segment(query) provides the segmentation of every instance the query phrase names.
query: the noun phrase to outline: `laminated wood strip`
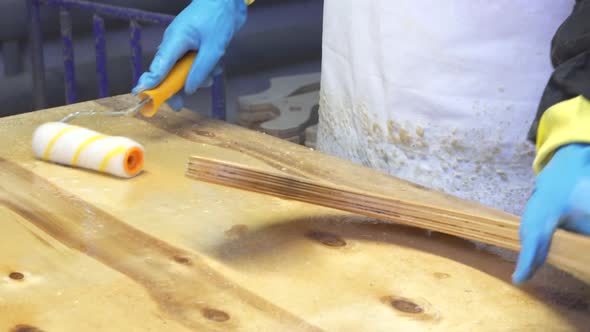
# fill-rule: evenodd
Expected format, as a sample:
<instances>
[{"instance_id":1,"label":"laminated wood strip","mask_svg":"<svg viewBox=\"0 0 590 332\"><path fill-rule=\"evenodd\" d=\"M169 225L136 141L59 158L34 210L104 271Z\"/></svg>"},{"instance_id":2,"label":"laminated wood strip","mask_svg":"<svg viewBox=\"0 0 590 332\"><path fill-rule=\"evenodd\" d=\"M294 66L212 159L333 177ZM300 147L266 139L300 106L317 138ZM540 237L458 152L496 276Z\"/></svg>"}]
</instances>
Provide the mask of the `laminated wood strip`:
<instances>
[{"instance_id":1,"label":"laminated wood strip","mask_svg":"<svg viewBox=\"0 0 590 332\"><path fill-rule=\"evenodd\" d=\"M520 249L518 224L512 220L479 216L471 213L458 210L412 202L411 197L404 200L398 198L366 193L360 184L357 190L350 188L273 172L267 172L223 161L193 156L189 159L187 176L194 179L274 196L308 203L426 229L448 234L515 251ZM578 253L590 251L590 239L558 230L554 235L552 248L549 257L549 262L585 280L590 274L590 256L581 257Z\"/></svg>"}]
</instances>

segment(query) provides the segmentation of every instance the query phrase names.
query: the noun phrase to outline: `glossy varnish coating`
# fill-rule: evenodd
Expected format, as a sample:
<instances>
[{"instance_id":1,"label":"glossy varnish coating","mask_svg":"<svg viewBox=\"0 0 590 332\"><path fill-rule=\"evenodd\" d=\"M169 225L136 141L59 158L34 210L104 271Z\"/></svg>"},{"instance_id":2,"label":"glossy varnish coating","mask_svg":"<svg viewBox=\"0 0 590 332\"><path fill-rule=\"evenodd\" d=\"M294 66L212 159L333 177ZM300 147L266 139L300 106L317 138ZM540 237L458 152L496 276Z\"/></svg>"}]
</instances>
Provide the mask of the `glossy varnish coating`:
<instances>
[{"instance_id":1,"label":"glossy varnish coating","mask_svg":"<svg viewBox=\"0 0 590 332\"><path fill-rule=\"evenodd\" d=\"M343 185L362 184L380 195L404 195L425 203L450 205L463 203L293 144L222 123L205 121L186 111L178 114L165 109L149 120L139 118L79 119L75 123L111 135L125 135L146 146L145 173L128 180L33 160L29 137L38 125L61 118L72 111L124 109L138 100L126 96L0 119L0 237L0 331L151 331L392 331L530 331L584 331L590 324L590 290L582 283L551 268L544 268L526 288L514 288L509 282L514 263L483 250L477 250L470 241L399 225L382 223L328 209L191 180L184 175L190 155L210 157ZM469 203L464 208L485 216L510 217Z\"/></svg>"},{"instance_id":2,"label":"glossy varnish coating","mask_svg":"<svg viewBox=\"0 0 590 332\"><path fill-rule=\"evenodd\" d=\"M322 181L261 170L241 164L197 156L192 156L188 163L187 176L194 179L241 189L246 191L262 193L269 195L336 209L379 219L452 235L513 251L520 251L519 226L514 217L504 219L497 217L493 218L464 212L459 204L450 204L451 210L446 205L440 206L417 204L412 200L411 196L402 198L398 196L387 197L363 190L363 184L359 183L354 187L323 183ZM590 256L579 255L580 252L590 252L590 237L573 234L559 230L553 234L552 245L548 258L549 262L585 281L590 282Z\"/></svg>"}]
</instances>

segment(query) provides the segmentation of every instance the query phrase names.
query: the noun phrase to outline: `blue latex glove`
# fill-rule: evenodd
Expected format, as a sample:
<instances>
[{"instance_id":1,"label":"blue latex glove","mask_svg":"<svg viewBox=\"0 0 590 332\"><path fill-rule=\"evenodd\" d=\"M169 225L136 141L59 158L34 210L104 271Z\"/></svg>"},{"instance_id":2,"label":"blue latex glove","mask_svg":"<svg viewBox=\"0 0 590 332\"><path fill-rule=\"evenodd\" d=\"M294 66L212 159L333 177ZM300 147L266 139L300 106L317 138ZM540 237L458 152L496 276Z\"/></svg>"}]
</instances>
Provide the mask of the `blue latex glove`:
<instances>
[{"instance_id":1,"label":"blue latex glove","mask_svg":"<svg viewBox=\"0 0 590 332\"><path fill-rule=\"evenodd\" d=\"M521 222L520 231L521 250L513 278L515 284L523 283L532 277L535 272L546 260L553 234L558 227L574 232L590 235L590 185L590 145L580 144L572 144L560 148L537 177L535 190L527 205ZM579 253L584 255L589 253Z\"/></svg>"},{"instance_id":2,"label":"blue latex glove","mask_svg":"<svg viewBox=\"0 0 590 332\"><path fill-rule=\"evenodd\" d=\"M183 99L186 94L193 94L199 87L211 85L212 77L220 73L218 64L234 34L241 29L247 18L247 6L244 0L193 0L173 21L165 31L162 42L151 64L149 72L144 73L139 80L137 86L133 88L132 93L137 94L144 90L156 87L166 76L175 63L189 51L198 50L198 54L186 80L184 89L171 98L167 102L172 109L179 110L183 107Z\"/></svg>"}]
</instances>

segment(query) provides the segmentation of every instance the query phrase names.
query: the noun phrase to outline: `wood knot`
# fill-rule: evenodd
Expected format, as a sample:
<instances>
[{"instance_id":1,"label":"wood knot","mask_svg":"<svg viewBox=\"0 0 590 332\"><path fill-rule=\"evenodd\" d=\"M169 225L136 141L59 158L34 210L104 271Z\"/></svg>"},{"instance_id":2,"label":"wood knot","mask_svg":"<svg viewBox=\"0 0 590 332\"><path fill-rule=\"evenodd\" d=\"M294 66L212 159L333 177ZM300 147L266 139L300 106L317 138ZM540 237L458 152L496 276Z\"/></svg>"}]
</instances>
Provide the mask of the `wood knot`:
<instances>
[{"instance_id":1,"label":"wood knot","mask_svg":"<svg viewBox=\"0 0 590 332\"><path fill-rule=\"evenodd\" d=\"M200 136L208 137L213 138L217 137L216 136L215 134L207 131L195 130L193 130L194 133Z\"/></svg>"},{"instance_id":2,"label":"wood knot","mask_svg":"<svg viewBox=\"0 0 590 332\"><path fill-rule=\"evenodd\" d=\"M42 332L44 331L36 327L24 324L19 324L10 329L10 332Z\"/></svg>"},{"instance_id":3,"label":"wood knot","mask_svg":"<svg viewBox=\"0 0 590 332\"><path fill-rule=\"evenodd\" d=\"M400 315L405 316L412 319L426 321L435 321L439 319L439 315L428 302L421 299L410 299L402 297L392 296L384 296L380 299L382 303L387 305Z\"/></svg>"},{"instance_id":4,"label":"wood knot","mask_svg":"<svg viewBox=\"0 0 590 332\"><path fill-rule=\"evenodd\" d=\"M186 257L182 256L175 256L173 257L174 261L175 261L180 264L189 266L193 264L192 263L190 259Z\"/></svg>"},{"instance_id":5,"label":"wood knot","mask_svg":"<svg viewBox=\"0 0 590 332\"><path fill-rule=\"evenodd\" d=\"M230 318L229 314L223 311L215 309L209 308L205 308L203 309L202 310L202 315L206 318L213 321L219 322L223 322L229 320Z\"/></svg>"},{"instance_id":6,"label":"wood knot","mask_svg":"<svg viewBox=\"0 0 590 332\"><path fill-rule=\"evenodd\" d=\"M18 272L13 272L9 274L9 278L13 279L14 280L22 280L24 279L24 275L22 273Z\"/></svg>"},{"instance_id":7,"label":"wood knot","mask_svg":"<svg viewBox=\"0 0 590 332\"><path fill-rule=\"evenodd\" d=\"M446 279L450 277L450 275L446 273L436 272L433 274L435 278L440 279Z\"/></svg>"},{"instance_id":8,"label":"wood knot","mask_svg":"<svg viewBox=\"0 0 590 332\"><path fill-rule=\"evenodd\" d=\"M332 247L343 247L347 244L345 240L338 236L327 232L317 231L309 231L304 235L308 238L319 242L327 246Z\"/></svg>"},{"instance_id":9,"label":"wood knot","mask_svg":"<svg viewBox=\"0 0 590 332\"><path fill-rule=\"evenodd\" d=\"M391 301L391 306L396 309L402 312L414 314L418 314L424 312L423 308L422 308L417 304L407 300L399 299L395 299Z\"/></svg>"}]
</instances>

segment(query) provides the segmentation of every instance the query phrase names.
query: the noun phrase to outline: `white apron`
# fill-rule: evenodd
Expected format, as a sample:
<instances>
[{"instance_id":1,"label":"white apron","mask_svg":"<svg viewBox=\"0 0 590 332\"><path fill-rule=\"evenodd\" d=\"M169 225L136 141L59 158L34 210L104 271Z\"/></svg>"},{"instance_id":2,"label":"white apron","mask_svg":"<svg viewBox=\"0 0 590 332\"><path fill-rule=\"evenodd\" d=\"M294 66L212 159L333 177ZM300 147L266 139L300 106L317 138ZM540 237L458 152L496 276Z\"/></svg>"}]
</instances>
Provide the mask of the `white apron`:
<instances>
[{"instance_id":1,"label":"white apron","mask_svg":"<svg viewBox=\"0 0 590 332\"><path fill-rule=\"evenodd\" d=\"M574 0L421 1L417 0L325 0L320 121L318 131L318 149L419 184L512 213L521 214L532 189L534 178L532 170L534 146L526 141L527 132L535 115L540 97L552 71L549 54L551 40L556 30L573 8Z\"/></svg>"}]
</instances>

